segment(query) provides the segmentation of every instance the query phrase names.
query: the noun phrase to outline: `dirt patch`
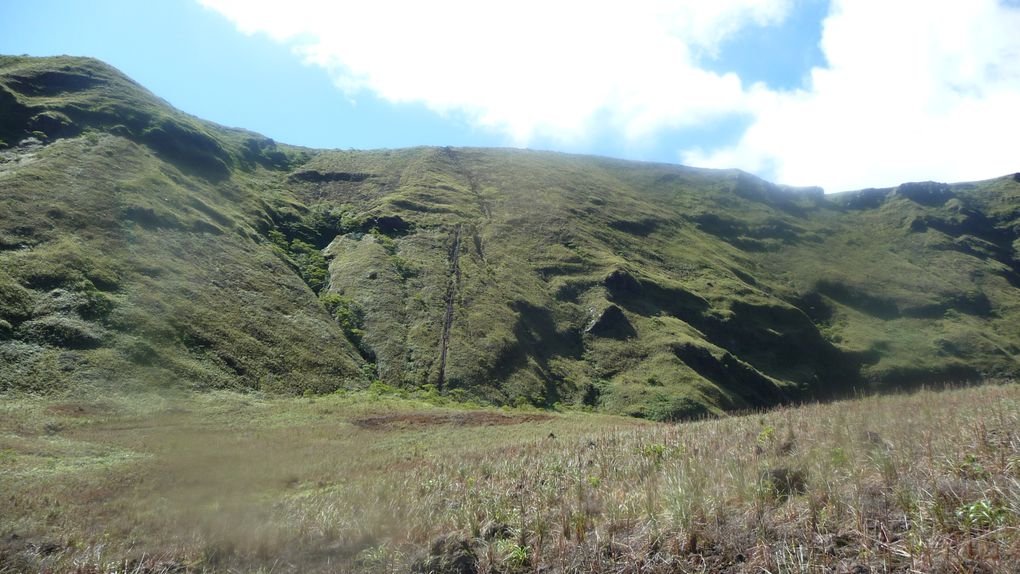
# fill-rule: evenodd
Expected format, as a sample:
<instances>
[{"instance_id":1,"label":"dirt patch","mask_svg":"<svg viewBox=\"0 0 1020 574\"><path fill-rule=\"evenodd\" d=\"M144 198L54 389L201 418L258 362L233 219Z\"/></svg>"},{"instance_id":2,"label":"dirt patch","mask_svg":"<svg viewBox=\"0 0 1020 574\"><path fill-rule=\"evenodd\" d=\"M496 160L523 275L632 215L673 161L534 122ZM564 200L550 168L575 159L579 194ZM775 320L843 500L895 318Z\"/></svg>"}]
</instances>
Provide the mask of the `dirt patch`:
<instances>
[{"instance_id":1,"label":"dirt patch","mask_svg":"<svg viewBox=\"0 0 1020 574\"><path fill-rule=\"evenodd\" d=\"M522 414L507 414L496 412L468 412L439 412L435 413L419 412L393 413L360 417L352 420L353 424L363 429L384 430L440 426L495 426L514 425L551 419L550 415L536 413Z\"/></svg>"},{"instance_id":2,"label":"dirt patch","mask_svg":"<svg viewBox=\"0 0 1020 574\"><path fill-rule=\"evenodd\" d=\"M111 406L100 403L62 403L52 405L46 408L47 413L55 415L74 417L83 417L110 414L114 410Z\"/></svg>"}]
</instances>

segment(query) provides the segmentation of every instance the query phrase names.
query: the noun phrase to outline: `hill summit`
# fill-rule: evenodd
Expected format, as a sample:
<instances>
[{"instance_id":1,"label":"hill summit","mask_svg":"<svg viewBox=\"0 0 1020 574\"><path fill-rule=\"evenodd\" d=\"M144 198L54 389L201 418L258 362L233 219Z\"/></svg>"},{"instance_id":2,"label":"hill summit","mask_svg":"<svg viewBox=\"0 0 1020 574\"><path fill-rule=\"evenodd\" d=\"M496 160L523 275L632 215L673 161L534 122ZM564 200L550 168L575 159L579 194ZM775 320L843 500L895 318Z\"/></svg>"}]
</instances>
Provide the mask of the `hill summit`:
<instances>
[{"instance_id":1,"label":"hill summit","mask_svg":"<svg viewBox=\"0 0 1020 574\"><path fill-rule=\"evenodd\" d=\"M421 389L494 404L580 404L611 412L668 420L879 388L1018 375L1020 366L1020 174L960 185L925 182L839 194L778 186L737 170L714 170L512 149L419 148L371 151L316 150L281 144L255 133L216 125L182 113L99 60L76 58L0 58L0 392L169 386L319 393L371 385Z\"/></svg>"}]
</instances>

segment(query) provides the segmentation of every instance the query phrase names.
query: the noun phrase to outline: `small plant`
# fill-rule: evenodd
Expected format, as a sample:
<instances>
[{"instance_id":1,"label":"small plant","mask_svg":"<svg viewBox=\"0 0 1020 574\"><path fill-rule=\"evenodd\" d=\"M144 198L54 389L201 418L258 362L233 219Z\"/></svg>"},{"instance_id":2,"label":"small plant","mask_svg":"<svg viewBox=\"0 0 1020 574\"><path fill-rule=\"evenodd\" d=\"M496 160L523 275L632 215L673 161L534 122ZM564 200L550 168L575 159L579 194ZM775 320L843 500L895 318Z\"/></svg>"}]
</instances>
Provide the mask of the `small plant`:
<instances>
[{"instance_id":1,"label":"small plant","mask_svg":"<svg viewBox=\"0 0 1020 574\"><path fill-rule=\"evenodd\" d=\"M971 529L989 529L1000 525L1005 521L1007 514L1007 509L997 502L992 502L987 499L983 499L978 501L960 506L956 511L956 515L964 526Z\"/></svg>"},{"instance_id":2,"label":"small plant","mask_svg":"<svg viewBox=\"0 0 1020 574\"><path fill-rule=\"evenodd\" d=\"M522 395L523 396L518 396L514 399L512 404L514 408L521 409L525 409L534 406L533 402L527 397Z\"/></svg>"},{"instance_id":3,"label":"small plant","mask_svg":"<svg viewBox=\"0 0 1020 574\"><path fill-rule=\"evenodd\" d=\"M973 454L968 454L960 464L956 468L958 474L966 478L977 480L987 479L990 475L989 471L981 465L977 457Z\"/></svg>"},{"instance_id":4,"label":"small plant","mask_svg":"<svg viewBox=\"0 0 1020 574\"><path fill-rule=\"evenodd\" d=\"M512 568L517 569L522 568L528 564L530 556L528 546L518 544L512 540L508 539L499 539L496 543L497 551L503 558L503 562Z\"/></svg>"},{"instance_id":5,"label":"small plant","mask_svg":"<svg viewBox=\"0 0 1020 574\"><path fill-rule=\"evenodd\" d=\"M13 449L7 448L0 451L0 463L9 463L14 461L17 457L17 452Z\"/></svg>"},{"instance_id":6,"label":"small plant","mask_svg":"<svg viewBox=\"0 0 1020 574\"><path fill-rule=\"evenodd\" d=\"M640 454L657 462L662 460L665 456L667 451L667 447L665 444L657 443L647 444L641 447Z\"/></svg>"},{"instance_id":7,"label":"small plant","mask_svg":"<svg viewBox=\"0 0 1020 574\"><path fill-rule=\"evenodd\" d=\"M846 467L849 463L849 458L845 448L841 447L832 447L830 454L830 458L833 466L840 467Z\"/></svg>"},{"instance_id":8,"label":"small plant","mask_svg":"<svg viewBox=\"0 0 1020 574\"><path fill-rule=\"evenodd\" d=\"M378 382L378 371L376 363L372 362L367 362L362 365L361 370L362 378L369 382L369 383Z\"/></svg>"},{"instance_id":9,"label":"small plant","mask_svg":"<svg viewBox=\"0 0 1020 574\"><path fill-rule=\"evenodd\" d=\"M382 569L392 564L399 555L395 555L392 549L382 544L376 546L372 546L362 551L357 555L356 562L367 569L373 570L378 569Z\"/></svg>"},{"instance_id":10,"label":"small plant","mask_svg":"<svg viewBox=\"0 0 1020 574\"><path fill-rule=\"evenodd\" d=\"M419 274L420 270L416 265L408 260L395 255L392 255L391 260L394 268L399 277L404 281L411 278L415 277ZM421 297L416 292L415 297Z\"/></svg>"}]
</instances>

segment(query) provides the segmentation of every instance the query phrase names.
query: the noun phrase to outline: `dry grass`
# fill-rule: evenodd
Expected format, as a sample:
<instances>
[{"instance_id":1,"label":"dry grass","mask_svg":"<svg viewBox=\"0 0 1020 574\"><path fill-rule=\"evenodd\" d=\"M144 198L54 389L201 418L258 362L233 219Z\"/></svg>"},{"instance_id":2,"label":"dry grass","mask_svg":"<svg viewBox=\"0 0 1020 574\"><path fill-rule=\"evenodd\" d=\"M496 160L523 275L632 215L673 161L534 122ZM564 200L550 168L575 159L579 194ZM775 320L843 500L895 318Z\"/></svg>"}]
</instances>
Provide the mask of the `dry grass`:
<instances>
[{"instance_id":1,"label":"dry grass","mask_svg":"<svg viewBox=\"0 0 1020 574\"><path fill-rule=\"evenodd\" d=\"M283 400L223 393L187 398L123 397L101 402L7 397L0 406L0 572L823 572L1013 572L1020 555L1020 385L998 385L815 405L697 423L666 425L581 413L457 410L372 395Z\"/></svg>"}]
</instances>

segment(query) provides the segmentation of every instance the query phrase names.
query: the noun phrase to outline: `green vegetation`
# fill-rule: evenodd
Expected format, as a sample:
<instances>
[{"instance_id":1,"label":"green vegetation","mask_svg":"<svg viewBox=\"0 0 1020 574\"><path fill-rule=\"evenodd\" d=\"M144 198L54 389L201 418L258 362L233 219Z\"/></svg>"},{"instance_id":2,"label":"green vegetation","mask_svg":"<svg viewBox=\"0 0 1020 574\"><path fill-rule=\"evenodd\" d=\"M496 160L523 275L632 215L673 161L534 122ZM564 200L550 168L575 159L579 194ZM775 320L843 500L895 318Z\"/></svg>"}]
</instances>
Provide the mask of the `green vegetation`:
<instances>
[{"instance_id":1,"label":"green vegetation","mask_svg":"<svg viewBox=\"0 0 1020 574\"><path fill-rule=\"evenodd\" d=\"M301 277L310 288L317 293L325 286L327 278L327 268L326 261L320 250L314 246L299 239L293 239L288 243L284 235L276 230L269 232L269 238L281 251L286 259L293 263Z\"/></svg>"},{"instance_id":2,"label":"green vegetation","mask_svg":"<svg viewBox=\"0 0 1020 574\"><path fill-rule=\"evenodd\" d=\"M1014 383L792 407L793 402L938 383L1016 379L1020 365L1020 175L964 184L917 183L831 196L775 186L743 173L516 150L429 148L375 151L305 150L184 115L100 61L64 57L36 59L0 58L0 518L0 572L402 572L841 571L1007 572L1020 560L1020 390Z\"/></svg>"},{"instance_id":3,"label":"green vegetation","mask_svg":"<svg viewBox=\"0 0 1020 574\"><path fill-rule=\"evenodd\" d=\"M4 396L0 409L0 572L499 572L618 572L639 567L651 572L1012 572L1020 556L1020 389L1015 383L851 400L671 426L597 414L464 407L427 392L409 393L374 383L372 389L308 398L284 398L230 391L28 397Z\"/></svg>"},{"instance_id":4,"label":"green vegetation","mask_svg":"<svg viewBox=\"0 0 1020 574\"><path fill-rule=\"evenodd\" d=\"M78 135L53 132L47 144L25 143L0 154L0 210L6 215L0 222L0 317L8 326L0 337L0 390L62 391L96 383L113 389L173 387L208 388L255 388L285 392L326 392L360 381L360 357L299 276L276 254L265 237L290 202L273 187L275 163L258 160L254 152L300 159L305 152L273 144L257 135L207 124L177 112L107 66L91 60L4 58L0 63L0 99L18 110L57 109L75 123ZM171 144L150 147L140 126L127 132L114 126L168 125L169 120L191 125L195 133L213 133L229 171L213 175ZM22 143L27 133L5 138ZM0 113L5 121L17 116Z\"/></svg>"},{"instance_id":5,"label":"green vegetation","mask_svg":"<svg viewBox=\"0 0 1020 574\"><path fill-rule=\"evenodd\" d=\"M0 390L57 392L99 383L112 389L166 387L251 389L299 394L359 389L375 379L394 389L428 389L484 404L552 407L557 404L659 420L680 420L861 391L1020 374L1020 183L1015 176L964 184L917 183L831 196L814 189L783 189L744 173L517 150L426 148L374 151L309 150L283 145L253 133L218 126L176 111L117 71L91 59L0 57L0 138L9 144L0 157Z\"/></svg>"},{"instance_id":6,"label":"green vegetation","mask_svg":"<svg viewBox=\"0 0 1020 574\"><path fill-rule=\"evenodd\" d=\"M344 334L359 350L366 360L370 360L373 356L371 350L365 346L363 339L364 335L364 313L351 298L332 293L326 293L319 297L326 309L340 327Z\"/></svg>"}]
</instances>

